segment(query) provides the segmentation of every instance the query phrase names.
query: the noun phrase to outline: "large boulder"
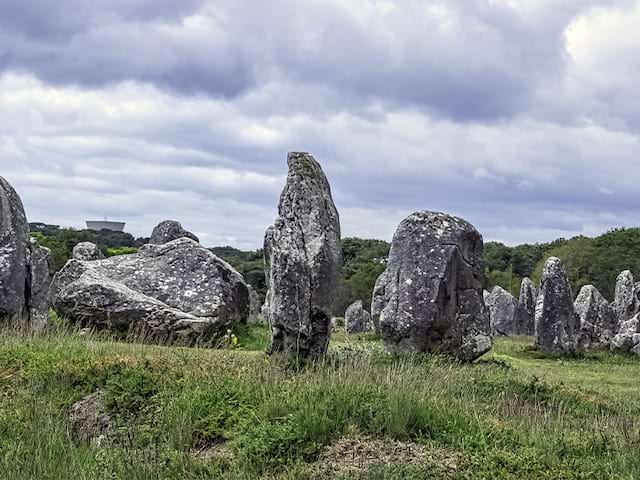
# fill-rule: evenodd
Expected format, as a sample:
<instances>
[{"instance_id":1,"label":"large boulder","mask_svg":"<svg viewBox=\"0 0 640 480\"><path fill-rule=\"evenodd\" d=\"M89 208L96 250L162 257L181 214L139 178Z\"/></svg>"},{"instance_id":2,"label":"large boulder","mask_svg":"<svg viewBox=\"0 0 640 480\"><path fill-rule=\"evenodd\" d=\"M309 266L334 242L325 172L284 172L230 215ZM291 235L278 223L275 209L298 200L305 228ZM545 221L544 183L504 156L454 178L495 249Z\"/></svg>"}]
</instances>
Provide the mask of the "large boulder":
<instances>
[{"instance_id":1,"label":"large boulder","mask_svg":"<svg viewBox=\"0 0 640 480\"><path fill-rule=\"evenodd\" d=\"M632 353L640 356L640 313L632 318L622 323L618 333L611 339L610 350L615 353Z\"/></svg>"},{"instance_id":2,"label":"large boulder","mask_svg":"<svg viewBox=\"0 0 640 480\"><path fill-rule=\"evenodd\" d=\"M634 317L637 312L637 308L635 286L635 282L631 271L625 270L619 274L616 281L614 301L612 305L617 315L618 326Z\"/></svg>"},{"instance_id":3,"label":"large boulder","mask_svg":"<svg viewBox=\"0 0 640 480\"><path fill-rule=\"evenodd\" d=\"M101 260L105 258L103 254L97 245L91 242L81 242L74 247L72 251L72 258L76 260L85 261Z\"/></svg>"},{"instance_id":4,"label":"large boulder","mask_svg":"<svg viewBox=\"0 0 640 480\"><path fill-rule=\"evenodd\" d=\"M302 357L323 355L328 345L331 330L330 311L334 296L341 262L340 226L338 213L332 198L329 184L320 166L310 154L294 152L288 155L288 176L286 185L280 198L279 213L274 225L267 230L265 237L265 266L268 288L266 303L269 323L272 328L272 352L284 352Z\"/></svg>"},{"instance_id":5,"label":"large boulder","mask_svg":"<svg viewBox=\"0 0 640 480\"><path fill-rule=\"evenodd\" d=\"M566 275L565 267L561 260L555 257L549 257L544 266L540 289L537 300L535 318L535 345L538 350L556 354L573 354L577 348L577 337L579 329L579 320L574 310L571 288Z\"/></svg>"},{"instance_id":6,"label":"large boulder","mask_svg":"<svg viewBox=\"0 0 640 480\"><path fill-rule=\"evenodd\" d=\"M385 285L379 289L384 295L384 306L380 318L380 326L386 350L391 353L438 352L452 355L462 360L471 361L491 349L491 330L489 316L484 306L482 289L483 271L483 241L481 236L471 224L460 218L437 212L422 211L412 214L401 222L393 238L387 269L383 277Z\"/></svg>"},{"instance_id":7,"label":"large boulder","mask_svg":"<svg viewBox=\"0 0 640 480\"><path fill-rule=\"evenodd\" d=\"M526 277L522 279L520 290L518 303L519 307L519 313L518 330L520 335L534 335L535 325L535 310L537 298L537 291L533 283L530 278Z\"/></svg>"},{"instance_id":8,"label":"large boulder","mask_svg":"<svg viewBox=\"0 0 640 480\"><path fill-rule=\"evenodd\" d=\"M364 309L362 300L358 300L348 307L345 312L345 318L346 332L352 334L373 331L373 326L370 314Z\"/></svg>"},{"instance_id":9,"label":"large boulder","mask_svg":"<svg viewBox=\"0 0 640 480\"><path fill-rule=\"evenodd\" d=\"M574 303L574 309L579 318L580 324L578 343L580 349L608 347L612 338L616 333L617 324L616 313L610 305L597 289L592 285L585 285L581 290Z\"/></svg>"},{"instance_id":10,"label":"large boulder","mask_svg":"<svg viewBox=\"0 0 640 480\"><path fill-rule=\"evenodd\" d=\"M489 309L492 332L495 335L506 336L510 336L519 334L519 317L518 300L506 290L499 286L495 286L490 293L487 303Z\"/></svg>"},{"instance_id":11,"label":"large boulder","mask_svg":"<svg viewBox=\"0 0 640 480\"><path fill-rule=\"evenodd\" d=\"M29 322L35 327L40 327L46 324L48 318L49 302L46 294L49 284L50 252L30 238L29 227L21 199L13 188L4 178L0 177L0 321L16 319Z\"/></svg>"},{"instance_id":12,"label":"large boulder","mask_svg":"<svg viewBox=\"0 0 640 480\"><path fill-rule=\"evenodd\" d=\"M184 237L162 245L145 245L135 254L117 256L102 260L92 261L71 260L54 278L50 292L54 307L59 313L82 326L126 332L134 329L156 340L192 344L208 340L237 322L246 322L249 312L249 290L241 275L228 264L192 240Z\"/></svg>"},{"instance_id":13,"label":"large boulder","mask_svg":"<svg viewBox=\"0 0 640 480\"><path fill-rule=\"evenodd\" d=\"M165 220L160 223L154 228L149 241L150 244L155 244L160 245L182 238L188 238L198 243L199 243L198 237L192 233L184 229L179 222L171 220Z\"/></svg>"}]
</instances>

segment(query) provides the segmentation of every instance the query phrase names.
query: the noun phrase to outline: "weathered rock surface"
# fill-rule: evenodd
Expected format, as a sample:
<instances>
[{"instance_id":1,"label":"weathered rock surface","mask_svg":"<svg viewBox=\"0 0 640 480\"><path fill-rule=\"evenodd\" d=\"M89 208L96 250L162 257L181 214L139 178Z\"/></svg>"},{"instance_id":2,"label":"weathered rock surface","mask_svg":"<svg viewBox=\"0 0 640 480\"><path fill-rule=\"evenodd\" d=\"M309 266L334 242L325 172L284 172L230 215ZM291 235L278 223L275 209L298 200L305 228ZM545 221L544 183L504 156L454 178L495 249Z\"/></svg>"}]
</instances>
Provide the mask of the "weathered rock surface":
<instances>
[{"instance_id":1,"label":"weathered rock surface","mask_svg":"<svg viewBox=\"0 0 640 480\"><path fill-rule=\"evenodd\" d=\"M612 338L616 334L617 322L616 314L611 306L595 287L591 285L586 285L581 290L574 303L574 309L580 320L580 330L578 344L580 349L608 347Z\"/></svg>"},{"instance_id":2,"label":"weathered rock surface","mask_svg":"<svg viewBox=\"0 0 640 480\"><path fill-rule=\"evenodd\" d=\"M198 237L192 233L184 229L179 222L171 220L165 220L157 225L154 229L148 243L160 245L182 238L188 238L198 243L199 243Z\"/></svg>"},{"instance_id":3,"label":"weathered rock surface","mask_svg":"<svg viewBox=\"0 0 640 480\"><path fill-rule=\"evenodd\" d=\"M17 319L30 321L35 327L41 327L47 323L49 306L46 292L50 281L49 273L50 253L48 249L39 246L37 242L30 238L29 227L22 203L17 193L5 179L0 176L0 320Z\"/></svg>"},{"instance_id":4,"label":"weathered rock surface","mask_svg":"<svg viewBox=\"0 0 640 480\"><path fill-rule=\"evenodd\" d=\"M118 256L96 261L83 261L71 260L55 277L49 294L58 313L83 326L118 331L138 330L153 339L191 344L205 340L225 330L236 322L246 322L249 312L249 290L242 276L228 264L192 240L184 237L162 245L145 245L135 254Z\"/></svg>"},{"instance_id":5,"label":"weathered rock surface","mask_svg":"<svg viewBox=\"0 0 640 480\"><path fill-rule=\"evenodd\" d=\"M631 319L622 323L618 334L613 337L610 344L611 351L617 353L633 353L640 356L640 313Z\"/></svg>"},{"instance_id":6,"label":"weathered rock surface","mask_svg":"<svg viewBox=\"0 0 640 480\"><path fill-rule=\"evenodd\" d=\"M370 314L364 309L362 300L358 300L351 305L346 309L345 316L346 332L352 334L373 331L373 326Z\"/></svg>"},{"instance_id":7,"label":"weathered rock surface","mask_svg":"<svg viewBox=\"0 0 640 480\"><path fill-rule=\"evenodd\" d=\"M27 287L29 244L29 227L21 200L16 192L4 178L0 177L0 319L21 316L25 314L27 309Z\"/></svg>"},{"instance_id":8,"label":"weathered rock surface","mask_svg":"<svg viewBox=\"0 0 640 480\"><path fill-rule=\"evenodd\" d=\"M506 290L499 286L495 286L491 292L487 304L489 309L492 331L493 335L510 336L519 334L519 319L518 300Z\"/></svg>"},{"instance_id":9,"label":"weathered rock surface","mask_svg":"<svg viewBox=\"0 0 640 480\"><path fill-rule=\"evenodd\" d=\"M379 320L385 347L390 353L434 352L450 354L460 359L470 361L491 349L491 331L489 315L484 305L482 290L483 268L483 239L474 227L463 219L442 213L423 211L412 214L401 222L393 238L387 269L383 277L384 286L379 285L379 292L384 294L384 307Z\"/></svg>"},{"instance_id":10,"label":"weathered rock surface","mask_svg":"<svg viewBox=\"0 0 640 480\"><path fill-rule=\"evenodd\" d=\"M101 445L115 430L115 423L107 412L105 405L104 394L101 390L93 393L76 403L72 406L69 414L70 430L72 437L77 441L85 443L91 443L97 446Z\"/></svg>"},{"instance_id":11,"label":"weathered rock surface","mask_svg":"<svg viewBox=\"0 0 640 480\"><path fill-rule=\"evenodd\" d=\"M519 326L518 330L520 335L534 335L535 327L535 310L537 298L537 290L530 278L526 277L522 279L518 302L519 306Z\"/></svg>"},{"instance_id":12,"label":"weathered rock surface","mask_svg":"<svg viewBox=\"0 0 640 480\"><path fill-rule=\"evenodd\" d=\"M256 291L252 286L248 285L250 306L249 309L249 316L246 324L257 324L264 323L262 312L262 306L259 295Z\"/></svg>"},{"instance_id":13,"label":"weathered rock surface","mask_svg":"<svg viewBox=\"0 0 640 480\"><path fill-rule=\"evenodd\" d=\"M286 185L280 198L279 213L274 225L267 230L265 237L265 266L268 288L267 300L269 324L272 328L272 352L285 352L302 357L322 355L326 351L331 330L330 319L330 309L335 292L341 261L340 228L338 213L333 201L329 184L320 166L310 154L294 152L288 155L289 172Z\"/></svg>"},{"instance_id":14,"label":"weathered rock surface","mask_svg":"<svg viewBox=\"0 0 640 480\"><path fill-rule=\"evenodd\" d=\"M76 260L85 261L101 260L105 258L103 254L97 245L91 242L81 242L74 247L72 253L72 258Z\"/></svg>"},{"instance_id":15,"label":"weathered rock surface","mask_svg":"<svg viewBox=\"0 0 640 480\"><path fill-rule=\"evenodd\" d=\"M617 314L618 326L634 317L637 312L636 296L635 287L635 282L631 271L627 270L620 273L616 280L615 295L613 305L612 305Z\"/></svg>"},{"instance_id":16,"label":"weathered rock surface","mask_svg":"<svg viewBox=\"0 0 640 480\"><path fill-rule=\"evenodd\" d=\"M380 317L386 304L385 297L385 290L387 281L385 276L386 270L377 278L372 295L371 314L372 321L376 333L380 333Z\"/></svg>"},{"instance_id":17,"label":"weathered rock surface","mask_svg":"<svg viewBox=\"0 0 640 480\"><path fill-rule=\"evenodd\" d=\"M561 260L555 257L551 257L545 262L540 289L537 300L535 319L535 345L538 350L558 354L570 354L575 352L577 347L577 337L579 330L579 320L574 311L573 299L570 285L567 279L565 267Z\"/></svg>"},{"instance_id":18,"label":"weathered rock surface","mask_svg":"<svg viewBox=\"0 0 640 480\"><path fill-rule=\"evenodd\" d=\"M53 269L50 250L39 245L35 239L31 239L28 276L29 294L28 300L29 316L32 326L38 329L45 327L48 323L50 303L48 293L51 280L51 272Z\"/></svg>"}]
</instances>

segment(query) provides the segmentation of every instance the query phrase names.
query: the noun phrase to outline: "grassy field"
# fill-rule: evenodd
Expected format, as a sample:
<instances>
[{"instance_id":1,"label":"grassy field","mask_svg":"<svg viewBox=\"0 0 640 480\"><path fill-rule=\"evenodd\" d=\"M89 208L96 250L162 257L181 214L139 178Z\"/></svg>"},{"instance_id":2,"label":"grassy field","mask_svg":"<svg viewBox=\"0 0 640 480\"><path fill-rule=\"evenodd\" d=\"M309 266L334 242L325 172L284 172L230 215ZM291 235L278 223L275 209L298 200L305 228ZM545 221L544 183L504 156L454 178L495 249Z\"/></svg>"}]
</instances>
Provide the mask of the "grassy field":
<instances>
[{"instance_id":1,"label":"grassy field","mask_svg":"<svg viewBox=\"0 0 640 480\"><path fill-rule=\"evenodd\" d=\"M239 346L232 350L185 349L121 343L64 332L35 336L9 331L0 334L0 476L3 480L126 479L319 479L640 479L640 361L604 353L568 360L546 357L530 350L531 339L499 339L492 353L470 366L439 357L390 358L382 355L380 341L373 336L348 338L337 333L326 361L295 369L281 358L264 355L269 333L262 326L238 330ZM101 447L73 442L68 432L68 407L96 389L104 390L107 407L117 423L117 433Z\"/></svg>"}]
</instances>

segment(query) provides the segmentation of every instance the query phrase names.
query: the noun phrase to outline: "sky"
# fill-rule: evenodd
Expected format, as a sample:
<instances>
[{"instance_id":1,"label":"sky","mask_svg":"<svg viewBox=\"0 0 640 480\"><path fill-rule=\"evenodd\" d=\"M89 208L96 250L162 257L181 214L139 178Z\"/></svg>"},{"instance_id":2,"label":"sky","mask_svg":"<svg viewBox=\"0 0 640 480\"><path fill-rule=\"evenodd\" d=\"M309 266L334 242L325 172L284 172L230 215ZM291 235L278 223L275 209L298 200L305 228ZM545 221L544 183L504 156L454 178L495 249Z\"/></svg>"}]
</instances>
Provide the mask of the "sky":
<instances>
[{"instance_id":1,"label":"sky","mask_svg":"<svg viewBox=\"0 0 640 480\"><path fill-rule=\"evenodd\" d=\"M240 0L3 0L0 4L0 172L22 197L29 220L81 228L87 219L123 220L132 234L147 237L155 224L165 219L177 219L206 245L229 245L248 250L262 246L264 231L276 217L279 195L285 183L287 151L308 151L321 163L329 179L341 219L343 235L390 240L400 220L416 210L437 210L459 215L474 224L486 239L515 244L602 233L613 227L640 225L640 0L277 0L248 2Z\"/></svg>"}]
</instances>

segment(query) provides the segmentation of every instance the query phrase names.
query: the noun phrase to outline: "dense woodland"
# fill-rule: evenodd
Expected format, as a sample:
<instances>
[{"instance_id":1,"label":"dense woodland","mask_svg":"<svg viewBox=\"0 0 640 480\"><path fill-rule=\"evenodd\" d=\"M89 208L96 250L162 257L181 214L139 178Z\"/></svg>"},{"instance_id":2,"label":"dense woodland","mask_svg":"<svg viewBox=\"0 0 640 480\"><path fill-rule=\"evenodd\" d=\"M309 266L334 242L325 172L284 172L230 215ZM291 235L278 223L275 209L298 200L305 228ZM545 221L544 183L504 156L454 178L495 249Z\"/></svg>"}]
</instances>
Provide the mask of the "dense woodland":
<instances>
[{"instance_id":1,"label":"dense woodland","mask_svg":"<svg viewBox=\"0 0 640 480\"><path fill-rule=\"evenodd\" d=\"M497 242L486 242L485 247L485 288L490 290L494 285L499 285L518 296L521 279L527 275L538 283L544 262L550 256L557 256L565 262L575 296L583 285L594 284L609 301L613 298L616 277L623 270L630 269L636 278L640 278L640 228L616 229L594 238L579 236L567 240L562 238L548 243L526 244L511 247ZM361 299L366 306L370 305L373 287L378 276L384 271L390 243L380 240L348 238L342 240L343 264L338 290L333 309L335 315L342 315L349 304ZM70 257L73 246L83 241L95 242L106 256L131 253L149 240L145 238L135 238L128 233L69 229L51 225L37 223L31 224L32 234L42 245L51 249L55 270L60 269ZM213 252L233 265L263 297L266 291L262 250L244 251L226 246L211 248Z\"/></svg>"}]
</instances>

